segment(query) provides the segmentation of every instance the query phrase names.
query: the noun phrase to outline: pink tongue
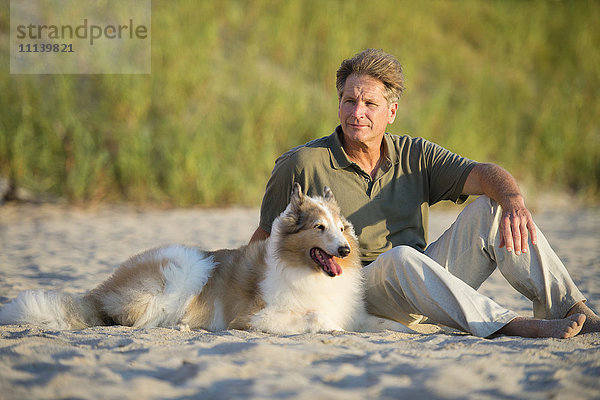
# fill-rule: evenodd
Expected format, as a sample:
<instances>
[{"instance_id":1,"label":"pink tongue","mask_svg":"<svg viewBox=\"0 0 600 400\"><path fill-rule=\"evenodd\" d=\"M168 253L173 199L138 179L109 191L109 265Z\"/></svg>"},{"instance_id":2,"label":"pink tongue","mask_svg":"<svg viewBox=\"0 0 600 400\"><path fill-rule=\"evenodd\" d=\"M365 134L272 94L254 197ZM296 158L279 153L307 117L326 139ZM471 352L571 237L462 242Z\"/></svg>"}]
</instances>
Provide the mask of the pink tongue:
<instances>
[{"instance_id":1,"label":"pink tongue","mask_svg":"<svg viewBox=\"0 0 600 400\"><path fill-rule=\"evenodd\" d=\"M342 274L342 270L341 266L337 263L333 257L326 258L327 269L328 268L334 275L338 276Z\"/></svg>"},{"instance_id":2,"label":"pink tongue","mask_svg":"<svg viewBox=\"0 0 600 400\"><path fill-rule=\"evenodd\" d=\"M316 248L315 251L316 255L322 262L321 266L325 272L332 276L338 276L342 274L342 269L340 265L336 262L334 258L320 249Z\"/></svg>"}]
</instances>

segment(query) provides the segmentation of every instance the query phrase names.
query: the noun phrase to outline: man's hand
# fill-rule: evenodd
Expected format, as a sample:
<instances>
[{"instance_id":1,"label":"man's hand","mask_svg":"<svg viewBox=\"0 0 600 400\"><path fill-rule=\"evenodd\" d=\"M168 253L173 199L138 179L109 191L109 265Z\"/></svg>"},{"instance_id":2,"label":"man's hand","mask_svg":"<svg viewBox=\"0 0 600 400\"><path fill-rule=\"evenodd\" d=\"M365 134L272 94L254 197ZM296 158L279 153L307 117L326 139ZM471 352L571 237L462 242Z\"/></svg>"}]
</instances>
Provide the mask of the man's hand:
<instances>
[{"instance_id":1,"label":"man's hand","mask_svg":"<svg viewBox=\"0 0 600 400\"><path fill-rule=\"evenodd\" d=\"M463 194L472 195L484 194L493 199L502 207L503 212L499 228L500 240L500 248L505 247L509 251L519 255L528 251L528 240L530 236L533 245L537 243L536 231L531 214L527 208L514 177L504 169L494 164L486 163L479 163L472 169L464 185Z\"/></svg>"},{"instance_id":2,"label":"man's hand","mask_svg":"<svg viewBox=\"0 0 600 400\"><path fill-rule=\"evenodd\" d=\"M528 251L528 240L530 235L533 246L537 243L537 238L535 226L531 214L524 204L521 197L517 204L508 206L501 206L503 211L499 229L500 237L500 248L505 247L510 252L514 250L515 255L519 255Z\"/></svg>"}]
</instances>

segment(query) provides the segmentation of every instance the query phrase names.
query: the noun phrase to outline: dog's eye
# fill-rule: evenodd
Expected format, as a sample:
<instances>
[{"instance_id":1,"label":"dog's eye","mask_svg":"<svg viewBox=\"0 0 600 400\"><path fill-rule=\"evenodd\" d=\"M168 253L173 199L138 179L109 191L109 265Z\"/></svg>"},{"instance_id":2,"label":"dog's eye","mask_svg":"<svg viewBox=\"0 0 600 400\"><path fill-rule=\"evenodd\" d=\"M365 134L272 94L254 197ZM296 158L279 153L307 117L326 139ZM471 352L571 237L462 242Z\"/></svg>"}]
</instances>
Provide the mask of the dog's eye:
<instances>
[{"instance_id":1,"label":"dog's eye","mask_svg":"<svg viewBox=\"0 0 600 400\"><path fill-rule=\"evenodd\" d=\"M340 229L342 233L343 232L344 232L345 229L343 225Z\"/></svg>"},{"instance_id":2,"label":"dog's eye","mask_svg":"<svg viewBox=\"0 0 600 400\"><path fill-rule=\"evenodd\" d=\"M314 228L318 230L323 231L325 230L325 226L321 224L316 224Z\"/></svg>"}]
</instances>

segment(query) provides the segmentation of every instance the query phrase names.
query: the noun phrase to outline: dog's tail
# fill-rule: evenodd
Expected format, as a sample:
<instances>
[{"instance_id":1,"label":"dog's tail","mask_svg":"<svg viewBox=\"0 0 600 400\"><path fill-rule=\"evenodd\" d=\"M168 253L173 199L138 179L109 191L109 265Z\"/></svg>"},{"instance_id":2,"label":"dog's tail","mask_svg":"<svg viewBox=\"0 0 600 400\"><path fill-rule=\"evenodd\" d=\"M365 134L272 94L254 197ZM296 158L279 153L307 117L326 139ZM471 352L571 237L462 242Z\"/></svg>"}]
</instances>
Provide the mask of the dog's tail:
<instances>
[{"instance_id":1,"label":"dog's tail","mask_svg":"<svg viewBox=\"0 0 600 400\"><path fill-rule=\"evenodd\" d=\"M9 303L4 305L0 310L0 324L19 324L24 323L31 324L46 328L62 330L69 329L81 329L95 325L104 325L99 308L89 296L81 296L77 297L55 291L29 290L20 293L17 297Z\"/></svg>"}]
</instances>

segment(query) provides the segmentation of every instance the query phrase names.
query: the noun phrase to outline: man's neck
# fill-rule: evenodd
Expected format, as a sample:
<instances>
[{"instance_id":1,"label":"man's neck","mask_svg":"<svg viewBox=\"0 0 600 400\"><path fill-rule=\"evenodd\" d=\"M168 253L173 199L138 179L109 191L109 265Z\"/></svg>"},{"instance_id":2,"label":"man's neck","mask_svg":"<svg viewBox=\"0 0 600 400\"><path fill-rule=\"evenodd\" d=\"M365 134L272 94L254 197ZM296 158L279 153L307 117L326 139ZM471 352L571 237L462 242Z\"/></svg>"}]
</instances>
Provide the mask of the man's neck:
<instances>
[{"instance_id":1,"label":"man's neck","mask_svg":"<svg viewBox=\"0 0 600 400\"><path fill-rule=\"evenodd\" d=\"M356 163L360 168L374 179L384 157L383 135L380 140L369 143L357 142L351 142L342 137L343 147L350 161Z\"/></svg>"}]
</instances>

